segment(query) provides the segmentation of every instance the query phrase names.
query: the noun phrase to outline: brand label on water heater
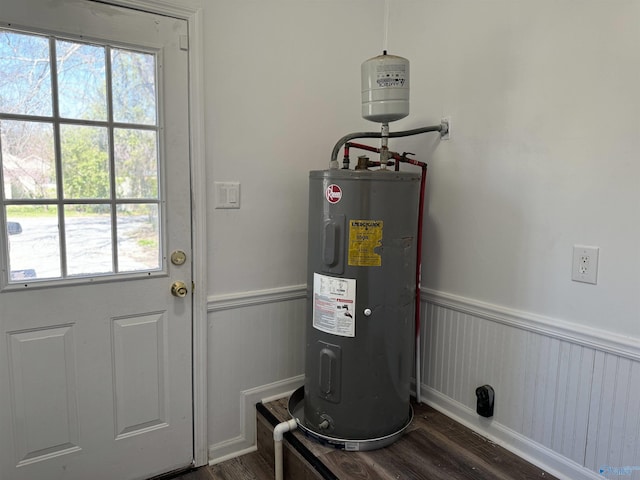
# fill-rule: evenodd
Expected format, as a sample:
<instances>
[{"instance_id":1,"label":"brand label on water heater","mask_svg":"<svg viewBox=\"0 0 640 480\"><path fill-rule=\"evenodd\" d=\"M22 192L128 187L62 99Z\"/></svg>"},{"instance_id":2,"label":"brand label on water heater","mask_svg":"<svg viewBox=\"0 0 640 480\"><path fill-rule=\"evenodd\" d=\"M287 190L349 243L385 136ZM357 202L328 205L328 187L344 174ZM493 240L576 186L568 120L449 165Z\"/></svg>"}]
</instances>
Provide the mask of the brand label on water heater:
<instances>
[{"instance_id":1,"label":"brand label on water heater","mask_svg":"<svg viewBox=\"0 0 640 480\"><path fill-rule=\"evenodd\" d=\"M383 226L383 221L379 220L350 220L349 235L348 266L364 266L368 267L375 266L381 266L382 262L382 258L380 254L376 252L376 249L382 246Z\"/></svg>"},{"instance_id":2,"label":"brand label on water heater","mask_svg":"<svg viewBox=\"0 0 640 480\"><path fill-rule=\"evenodd\" d=\"M342 197L342 191L340 186L335 184L330 184L327 188L325 192L325 196L328 202L332 204L338 203Z\"/></svg>"},{"instance_id":3,"label":"brand label on water heater","mask_svg":"<svg viewBox=\"0 0 640 480\"><path fill-rule=\"evenodd\" d=\"M313 327L321 331L331 334L346 337L355 337L355 323L356 279L340 278L314 273L314 283L313 292L314 296L313 311Z\"/></svg>"}]
</instances>

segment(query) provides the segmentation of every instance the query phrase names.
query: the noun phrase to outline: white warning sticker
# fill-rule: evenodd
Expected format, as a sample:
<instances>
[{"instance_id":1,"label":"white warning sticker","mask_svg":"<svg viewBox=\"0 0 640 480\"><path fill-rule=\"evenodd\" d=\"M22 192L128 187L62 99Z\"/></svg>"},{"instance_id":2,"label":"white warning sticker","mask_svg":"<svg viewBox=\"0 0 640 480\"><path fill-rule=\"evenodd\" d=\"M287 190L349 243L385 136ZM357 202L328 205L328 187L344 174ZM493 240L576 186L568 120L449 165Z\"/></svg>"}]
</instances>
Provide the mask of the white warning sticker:
<instances>
[{"instance_id":1,"label":"white warning sticker","mask_svg":"<svg viewBox=\"0 0 640 480\"><path fill-rule=\"evenodd\" d=\"M356 279L338 278L314 273L314 288L313 327L319 330L330 334L347 337L355 337L355 317Z\"/></svg>"}]
</instances>

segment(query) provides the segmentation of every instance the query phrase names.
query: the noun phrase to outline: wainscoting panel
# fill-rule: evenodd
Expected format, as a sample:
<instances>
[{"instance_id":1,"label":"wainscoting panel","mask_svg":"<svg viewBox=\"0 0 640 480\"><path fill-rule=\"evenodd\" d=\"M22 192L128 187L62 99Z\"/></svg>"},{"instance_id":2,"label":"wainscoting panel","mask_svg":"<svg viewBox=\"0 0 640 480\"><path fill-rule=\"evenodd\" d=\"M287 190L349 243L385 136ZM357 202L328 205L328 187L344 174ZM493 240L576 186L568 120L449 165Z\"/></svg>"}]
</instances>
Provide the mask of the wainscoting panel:
<instances>
[{"instance_id":1,"label":"wainscoting panel","mask_svg":"<svg viewBox=\"0 0 640 480\"><path fill-rule=\"evenodd\" d=\"M255 427L249 423L256 420L250 403L259 401L263 398L282 395L300 385L304 367L306 300L306 286L294 286L287 288L212 297L208 301L209 344L208 377L209 459L213 463L244 453L255 447Z\"/></svg>"},{"instance_id":2,"label":"wainscoting panel","mask_svg":"<svg viewBox=\"0 0 640 480\"><path fill-rule=\"evenodd\" d=\"M621 477L640 480L640 341L562 321L534 315L434 291L422 291L422 375L420 386L426 402L481 434L561 478L584 480ZM212 463L250 451L254 445L251 405L265 396L283 395L301 383L304 370L304 347L306 287L302 285L270 290L213 297L209 299L209 458ZM475 388L485 384L491 385L496 393L494 416L490 419L477 416Z\"/></svg>"},{"instance_id":3,"label":"wainscoting panel","mask_svg":"<svg viewBox=\"0 0 640 480\"><path fill-rule=\"evenodd\" d=\"M625 472L625 467L632 478L640 478L640 399L638 393L640 382L640 363L606 353L598 352L595 358L595 363L591 405L591 416L589 440L586 449L586 467L595 470L603 469L602 473Z\"/></svg>"},{"instance_id":4,"label":"wainscoting panel","mask_svg":"<svg viewBox=\"0 0 640 480\"><path fill-rule=\"evenodd\" d=\"M422 387L428 402L468 424L473 428L528 457L532 461L567 478L599 478L598 474L624 473L640 480L640 352L625 338L617 339L604 331L600 347L593 331L585 332L561 321L541 318L479 303L433 292L426 292L423 296L423 370ZM496 391L494 418L484 419L476 414L475 387L490 384ZM551 327L552 322L558 324L557 330Z\"/></svg>"}]
</instances>

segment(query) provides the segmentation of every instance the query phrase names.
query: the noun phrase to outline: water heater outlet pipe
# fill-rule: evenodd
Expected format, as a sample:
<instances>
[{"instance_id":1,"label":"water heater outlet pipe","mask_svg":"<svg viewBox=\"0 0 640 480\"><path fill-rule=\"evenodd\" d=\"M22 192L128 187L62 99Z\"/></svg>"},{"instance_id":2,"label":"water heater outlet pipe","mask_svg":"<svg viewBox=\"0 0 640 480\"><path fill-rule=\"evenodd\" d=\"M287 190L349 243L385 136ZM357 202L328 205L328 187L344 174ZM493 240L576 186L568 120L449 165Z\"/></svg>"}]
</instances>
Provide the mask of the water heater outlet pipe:
<instances>
[{"instance_id":1,"label":"water heater outlet pipe","mask_svg":"<svg viewBox=\"0 0 640 480\"><path fill-rule=\"evenodd\" d=\"M422 246L423 228L424 206L426 183L427 167L425 163L421 165L422 171L421 180L417 241L416 285L415 310L415 326L416 330L415 335L416 344L415 351L416 363L415 367L416 373L416 380L415 384L416 396L416 400L418 404L422 404L421 389L421 380L422 376L421 367L422 360L421 347L421 282L422 260Z\"/></svg>"},{"instance_id":2,"label":"water heater outlet pipe","mask_svg":"<svg viewBox=\"0 0 640 480\"><path fill-rule=\"evenodd\" d=\"M275 472L275 480L283 480L283 437L284 433L295 430L297 427L297 423L295 419L290 419L290 420L280 423L274 427L273 435L274 441L274 450Z\"/></svg>"}]
</instances>

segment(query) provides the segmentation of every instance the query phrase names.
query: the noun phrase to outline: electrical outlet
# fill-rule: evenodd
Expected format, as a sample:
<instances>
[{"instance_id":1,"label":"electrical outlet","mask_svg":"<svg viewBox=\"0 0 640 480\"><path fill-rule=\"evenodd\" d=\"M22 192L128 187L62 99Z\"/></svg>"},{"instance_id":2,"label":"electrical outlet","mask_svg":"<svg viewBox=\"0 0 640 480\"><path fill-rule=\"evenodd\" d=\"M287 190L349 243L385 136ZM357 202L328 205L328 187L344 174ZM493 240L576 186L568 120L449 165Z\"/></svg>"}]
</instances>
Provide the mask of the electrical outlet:
<instances>
[{"instance_id":1,"label":"electrical outlet","mask_svg":"<svg viewBox=\"0 0 640 480\"><path fill-rule=\"evenodd\" d=\"M574 281L593 284L597 284L598 261L599 253L599 247L576 245L574 245L573 250L572 275L572 280Z\"/></svg>"}]
</instances>

